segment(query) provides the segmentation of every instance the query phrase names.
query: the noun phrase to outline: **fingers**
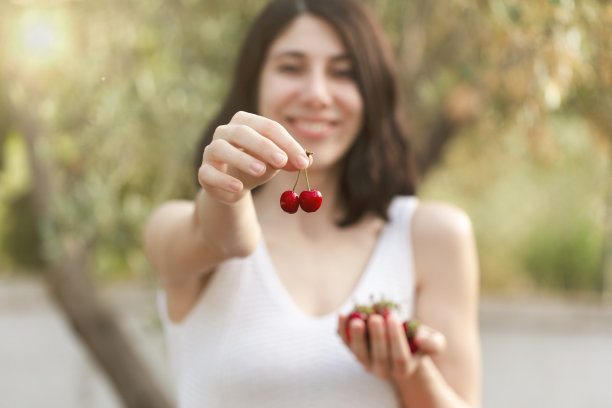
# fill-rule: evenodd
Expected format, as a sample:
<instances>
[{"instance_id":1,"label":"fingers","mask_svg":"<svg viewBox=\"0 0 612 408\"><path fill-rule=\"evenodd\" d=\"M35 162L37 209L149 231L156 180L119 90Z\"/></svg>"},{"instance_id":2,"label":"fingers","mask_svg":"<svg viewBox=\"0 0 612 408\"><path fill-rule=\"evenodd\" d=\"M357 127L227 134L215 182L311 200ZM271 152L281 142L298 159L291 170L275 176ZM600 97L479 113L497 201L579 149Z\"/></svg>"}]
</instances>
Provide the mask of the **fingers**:
<instances>
[{"instance_id":1,"label":"fingers","mask_svg":"<svg viewBox=\"0 0 612 408\"><path fill-rule=\"evenodd\" d=\"M368 318L367 323L360 319L350 319L346 316L339 315L338 322L338 333L344 342L366 370L373 373L383 379L387 379L395 375L394 361L399 360L406 368L410 359L410 353L402 326L393 315L386 319L380 315L372 315ZM401 364L398 369L404 371Z\"/></svg>"},{"instance_id":2,"label":"fingers","mask_svg":"<svg viewBox=\"0 0 612 408\"><path fill-rule=\"evenodd\" d=\"M369 341L365 323L359 319L352 319L348 322L350 335L350 343L348 344L352 352L367 371L371 371L372 368L371 363L369 349L368 345Z\"/></svg>"},{"instance_id":3,"label":"fingers","mask_svg":"<svg viewBox=\"0 0 612 408\"><path fill-rule=\"evenodd\" d=\"M229 175L210 164L205 163L199 168L198 177L199 182L206 190L219 190L235 194L241 192L243 185L241 181Z\"/></svg>"},{"instance_id":4,"label":"fingers","mask_svg":"<svg viewBox=\"0 0 612 408\"><path fill-rule=\"evenodd\" d=\"M230 124L240 126L245 126L253 130L256 133L246 132L235 132L231 133L235 141L244 145L248 144L250 149L260 157L269 161L269 163L274 163L274 154L284 154L287 158L285 164L278 166L290 171L294 171L306 168L310 164L310 160L306 154L304 149L287 131L284 127L277 122L264 117L246 112L239 112L235 114ZM265 142L267 140L273 144Z\"/></svg>"},{"instance_id":5,"label":"fingers","mask_svg":"<svg viewBox=\"0 0 612 408\"><path fill-rule=\"evenodd\" d=\"M223 139L218 139L213 141L204 149L203 159L203 163L224 163L238 170L253 176L261 176L266 170L266 164L260 160L246 153Z\"/></svg>"},{"instance_id":6,"label":"fingers","mask_svg":"<svg viewBox=\"0 0 612 408\"><path fill-rule=\"evenodd\" d=\"M400 322L392 315L386 319L386 327L388 332L390 345L389 349L390 357L391 370L393 378L403 378L411 372L411 368L412 358L404 329Z\"/></svg>"},{"instance_id":7,"label":"fingers","mask_svg":"<svg viewBox=\"0 0 612 408\"><path fill-rule=\"evenodd\" d=\"M368 329L370 334L371 342L372 370L376 375L383 379L389 378L390 369L389 348L389 337L387 334L387 328L385 322L385 318L380 315L371 315L368 320Z\"/></svg>"},{"instance_id":8,"label":"fingers","mask_svg":"<svg viewBox=\"0 0 612 408\"><path fill-rule=\"evenodd\" d=\"M310 164L312 159L308 157L305 151L279 123L264 117L244 112L239 112L234 115L230 123L217 127L213 136L213 140L203 151L202 165L198 173L198 179L202 187L208 191L218 200L228 203L236 202L249 190L268 181L282 168L288 171L294 171L307 168Z\"/></svg>"},{"instance_id":9,"label":"fingers","mask_svg":"<svg viewBox=\"0 0 612 408\"><path fill-rule=\"evenodd\" d=\"M338 333L343 341L367 371L372 372L383 379L393 378L398 379L404 378L412 374L423 355L431 355L442 352L445 348L446 340L443 334L425 325L420 325L416 334L415 339L419 351L415 354L411 353L406 333L402 323L392 314L386 318L377 314L371 314L366 322L358 318L349 320L347 316L339 315L338 320Z\"/></svg>"},{"instance_id":10,"label":"fingers","mask_svg":"<svg viewBox=\"0 0 612 408\"><path fill-rule=\"evenodd\" d=\"M217 129L215 136L215 141L224 141L238 149L247 152L255 158L259 158L270 165L277 169L282 168L287 164L288 158L287 154L270 139L262 135L250 126L245 124L238 124L230 123Z\"/></svg>"}]
</instances>

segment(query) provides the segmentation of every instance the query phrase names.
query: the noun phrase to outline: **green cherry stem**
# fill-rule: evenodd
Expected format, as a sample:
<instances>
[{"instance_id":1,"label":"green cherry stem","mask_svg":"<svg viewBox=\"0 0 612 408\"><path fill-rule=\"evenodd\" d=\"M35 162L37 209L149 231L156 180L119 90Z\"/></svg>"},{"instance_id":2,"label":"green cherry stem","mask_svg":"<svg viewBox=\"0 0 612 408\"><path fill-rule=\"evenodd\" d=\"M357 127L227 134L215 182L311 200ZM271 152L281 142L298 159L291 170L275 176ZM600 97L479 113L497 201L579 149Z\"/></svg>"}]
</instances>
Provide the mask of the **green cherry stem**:
<instances>
[{"instance_id":1,"label":"green cherry stem","mask_svg":"<svg viewBox=\"0 0 612 408\"><path fill-rule=\"evenodd\" d=\"M309 184L308 176L307 173L307 169L304 169L304 173L306 178L307 188L308 192L309 191L311 190ZM314 154L314 153L308 150L305 150L306 153L308 157ZM299 178L299 173L298 176Z\"/></svg>"},{"instance_id":2,"label":"green cherry stem","mask_svg":"<svg viewBox=\"0 0 612 408\"><path fill-rule=\"evenodd\" d=\"M294 185L292 191L295 191L295 189L299 180L301 170L298 170L298 173L295 184Z\"/></svg>"},{"instance_id":3,"label":"green cherry stem","mask_svg":"<svg viewBox=\"0 0 612 408\"><path fill-rule=\"evenodd\" d=\"M304 171L306 179L307 186L307 190L310 191L309 181L308 178L307 171L305 168Z\"/></svg>"}]
</instances>

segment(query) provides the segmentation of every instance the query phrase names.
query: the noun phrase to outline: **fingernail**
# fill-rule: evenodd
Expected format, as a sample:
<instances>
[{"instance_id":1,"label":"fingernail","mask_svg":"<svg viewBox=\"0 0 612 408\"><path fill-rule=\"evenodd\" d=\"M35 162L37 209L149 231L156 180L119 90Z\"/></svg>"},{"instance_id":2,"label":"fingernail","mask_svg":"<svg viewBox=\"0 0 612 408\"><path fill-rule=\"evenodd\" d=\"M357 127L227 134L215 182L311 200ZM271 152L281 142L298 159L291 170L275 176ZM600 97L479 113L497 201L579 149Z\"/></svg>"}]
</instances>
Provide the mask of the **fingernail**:
<instances>
[{"instance_id":1,"label":"fingernail","mask_svg":"<svg viewBox=\"0 0 612 408\"><path fill-rule=\"evenodd\" d=\"M309 164L309 159L304 155L300 155L299 157L298 155L297 161L298 167L302 168L306 168Z\"/></svg>"},{"instance_id":2,"label":"fingernail","mask_svg":"<svg viewBox=\"0 0 612 408\"><path fill-rule=\"evenodd\" d=\"M276 152L275 152L272 157L274 164L280 167L281 166L283 166L286 162L287 161L287 157L284 153Z\"/></svg>"},{"instance_id":3,"label":"fingernail","mask_svg":"<svg viewBox=\"0 0 612 408\"><path fill-rule=\"evenodd\" d=\"M264 172L265 170L265 165L259 162L254 162L250 164L250 168L251 172L255 175L258 175Z\"/></svg>"},{"instance_id":4,"label":"fingernail","mask_svg":"<svg viewBox=\"0 0 612 408\"><path fill-rule=\"evenodd\" d=\"M236 180L235 180L230 183L230 189L234 191L235 192L240 192L242 189L242 184L240 181Z\"/></svg>"}]
</instances>

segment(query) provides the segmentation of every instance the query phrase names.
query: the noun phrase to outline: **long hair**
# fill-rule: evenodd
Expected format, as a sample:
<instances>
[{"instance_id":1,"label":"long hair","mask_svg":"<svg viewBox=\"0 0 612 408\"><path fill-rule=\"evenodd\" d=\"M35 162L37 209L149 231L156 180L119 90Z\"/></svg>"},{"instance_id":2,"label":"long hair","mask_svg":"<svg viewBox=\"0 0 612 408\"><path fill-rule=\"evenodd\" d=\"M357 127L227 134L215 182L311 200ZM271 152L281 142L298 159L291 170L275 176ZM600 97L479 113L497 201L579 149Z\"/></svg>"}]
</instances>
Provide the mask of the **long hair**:
<instances>
[{"instance_id":1,"label":"long hair","mask_svg":"<svg viewBox=\"0 0 612 408\"><path fill-rule=\"evenodd\" d=\"M237 111L258 112L257 99L260 74L268 50L271 44L296 17L306 13L322 19L335 28L353 62L356 80L364 105L364 115L362 129L343 159L339 188L340 195L345 212L338 225L347 226L356 222L369 211L387 220L388 205L395 195L410 195L416 193L416 169L403 123L401 107L399 103L396 64L391 47L383 30L369 11L359 4L357 0L273 0L260 14L248 32L238 56L231 88L224 103L203 134L196 156L196 168L200 167L203 150L211 141L215 130L218 126L228 123Z\"/></svg>"}]
</instances>

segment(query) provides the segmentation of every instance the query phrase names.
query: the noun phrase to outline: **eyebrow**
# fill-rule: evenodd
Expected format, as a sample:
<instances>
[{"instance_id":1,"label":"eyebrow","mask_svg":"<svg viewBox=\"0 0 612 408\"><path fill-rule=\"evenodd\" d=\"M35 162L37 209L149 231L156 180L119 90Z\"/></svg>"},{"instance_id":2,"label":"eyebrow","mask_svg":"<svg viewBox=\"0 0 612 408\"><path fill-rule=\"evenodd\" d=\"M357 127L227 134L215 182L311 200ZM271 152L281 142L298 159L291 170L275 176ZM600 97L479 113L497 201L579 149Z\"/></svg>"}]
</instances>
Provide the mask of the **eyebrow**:
<instances>
[{"instance_id":1,"label":"eyebrow","mask_svg":"<svg viewBox=\"0 0 612 408\"><path fill-rule=\"evenodd\" d=\"M287 51L281 51L274 54L269 59L279 59L285 57L301 58L305 58L306 54L300 51L289 50ZM342 54L335 55L330 58L333 61L352 61L351 57L347 52Z\"/></svg>"}]
</instances>

